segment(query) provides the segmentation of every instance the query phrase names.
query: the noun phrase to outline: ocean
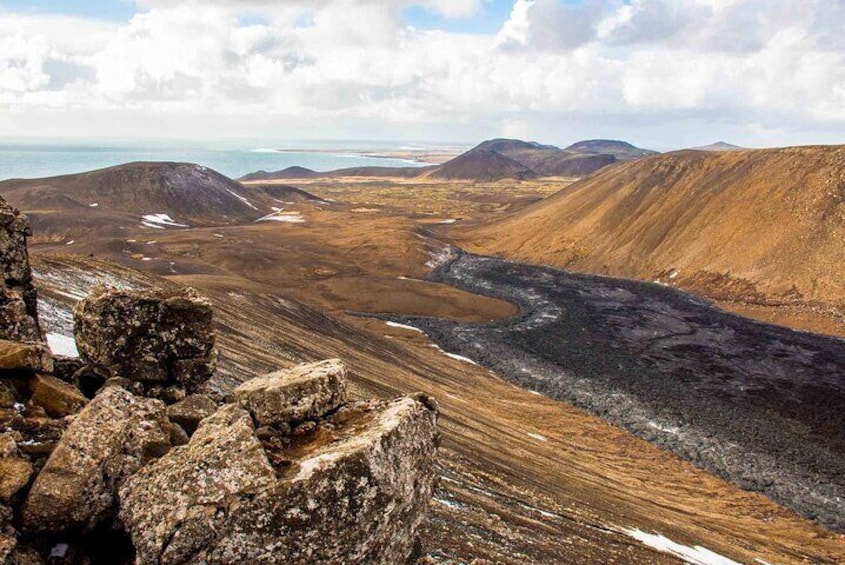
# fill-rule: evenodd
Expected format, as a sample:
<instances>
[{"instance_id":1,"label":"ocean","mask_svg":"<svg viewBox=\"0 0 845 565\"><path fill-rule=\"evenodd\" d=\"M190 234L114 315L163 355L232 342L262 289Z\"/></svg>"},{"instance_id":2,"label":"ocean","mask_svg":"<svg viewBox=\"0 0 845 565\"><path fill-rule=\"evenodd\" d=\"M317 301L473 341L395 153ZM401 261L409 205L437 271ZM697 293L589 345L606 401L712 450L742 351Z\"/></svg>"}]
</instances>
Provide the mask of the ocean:
<instances>
[{"instance_id":1,"label":"ocean","mask_svg":"<svg viewBox=\"0 0 845 565\"><path fill-rule=\"evenodd\" d=\"M400 143L332 141L299 143L287 142L280 144L232 142L224 143L141 141L61 141L0 139L0 180L15 178L35 178L82 172L137 161L170 161L194 163L214 169L233 179L258 170L274 171L296 165L319 171L360 166L420 166L426 164L410 160L367 156L368 153L427 148Z\"/></svg>"}]
</instances>

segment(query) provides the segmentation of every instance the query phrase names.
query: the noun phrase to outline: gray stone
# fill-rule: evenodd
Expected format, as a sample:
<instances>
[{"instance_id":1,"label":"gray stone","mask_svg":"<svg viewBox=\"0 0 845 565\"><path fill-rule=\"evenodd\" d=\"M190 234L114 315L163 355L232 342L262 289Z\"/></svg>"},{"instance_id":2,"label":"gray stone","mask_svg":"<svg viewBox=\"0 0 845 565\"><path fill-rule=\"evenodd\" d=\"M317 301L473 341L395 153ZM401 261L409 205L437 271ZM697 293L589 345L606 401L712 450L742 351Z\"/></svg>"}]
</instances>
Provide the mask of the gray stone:
<instances>
[{"instance_id":1,"label":"gray stone","mask_svg":"<svg viewBox=\"0 0 845 565\"><path fill-rule=\"evenodd\" d=\"M158 397L166 396L168 387L182 390L180 397L195 390L211 377L216 367L217 354L214 347L213 314L210 303L201 297L192 289L135 291L111 289L100 286L74 307L74 333L80 355L94 371L106 378L122 377L141 384Z\"/></svg>"},{"instance_id":2,"label":"gray stone","mask_svg":"<svg viewBox=\"0 0 845 565\"><path fill-rule=\"evenodd\" d=\"M202 422L187 446L177 448L142 469L122 486L120 518L133 539L139 563L254 563L301 563L324 564L405 563L412 556L435 482L436 412L412 397L405 397L389 403L361 403L341 408L331 418L330 425L320 425L309 438L301 438L286 450L291 464L273 469L246 410L230 404Z\"/></svg>"},{"instance_id":3,"label":"gray stone","mask_svg":"<svg viewBox=\"0 0 845 565\"><path fill-rule=\"evenodd\" d=\"M166 416L165 407L160 401L138 397L120 388L111 387L99 394L77 415L67 429L32 486L23 512L24 522L29 529L60 531L72 528L91 528L114 508L116 491L124 481L146 463L164 454L170 447L170 424Z\"/></svg>"},{"instance_id":4,"label":"gray stone","mask_svg":"<svg viewBox=\"0 0 845 565\"><path fill-rule=\"evenodd\" d=\"M290 426L305 420L315 420L336 409L346 401L346 369L339 360L335 359L301 365L291 369L274 372L248 381L236 388L234 392L237 401L250 412L258 426Z\"/></svg>"}]
</instances>

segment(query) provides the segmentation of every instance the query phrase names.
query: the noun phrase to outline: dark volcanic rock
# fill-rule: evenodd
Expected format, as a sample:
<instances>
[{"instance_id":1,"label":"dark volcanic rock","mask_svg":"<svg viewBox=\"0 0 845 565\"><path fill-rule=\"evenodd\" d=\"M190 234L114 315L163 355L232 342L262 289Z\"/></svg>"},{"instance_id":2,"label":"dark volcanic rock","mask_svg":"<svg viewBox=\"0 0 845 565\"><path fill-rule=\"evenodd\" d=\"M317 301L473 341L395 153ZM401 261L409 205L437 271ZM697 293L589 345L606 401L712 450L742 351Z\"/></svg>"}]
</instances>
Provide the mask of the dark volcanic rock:
<instances>
[{"instance_id":1,"label":"dark volcanic rock","mask_svg":"<svg viewBox=\"0 0 845 565\"><path fill-rule=\"evenodd\" d=\"M191 289L172 291L153 290L145 292L110 289L99 287L74 307L74 332L80 355L94 371L106 379L116 377L128 379L138 386L129 387L135 392L174 401L195 390L212 376L216 366L217 354L214 348L213 315L211 305Z\"/></svg>"},{"instance_id":2,"label":"dark volcanic rock","mask_svg":"<svg viewBox=\"0 0 845 565\"><path fill-rule=\"evenodd\" d=\"M806 333L760 323L720 311L699 298L659 285L576 273L461 253L433 273L433 280L518 303L520 315L492 324L466 324L445 320L406 318L401 320L422 329L445 350L465 355L520 385L586 409L746 489L761 492L801 514L842 532L845 526L845 340Z\"/></svg>"},{"instance_id":3,"label":"dark volcanic rock","mask_svg":"<svg viewBox=\"0 0 845 565\"><path fill-rule=\"evenodd\" d=\"M36 292L33 284L26 243L30 230L27 218L19 212L8 205L4 199L0 196L0 273L2 277L3 285L0 289L0 339L5 339L28 342L38 342L44 338L39 326L36 302Z\"/></svg>"}]
</instances>

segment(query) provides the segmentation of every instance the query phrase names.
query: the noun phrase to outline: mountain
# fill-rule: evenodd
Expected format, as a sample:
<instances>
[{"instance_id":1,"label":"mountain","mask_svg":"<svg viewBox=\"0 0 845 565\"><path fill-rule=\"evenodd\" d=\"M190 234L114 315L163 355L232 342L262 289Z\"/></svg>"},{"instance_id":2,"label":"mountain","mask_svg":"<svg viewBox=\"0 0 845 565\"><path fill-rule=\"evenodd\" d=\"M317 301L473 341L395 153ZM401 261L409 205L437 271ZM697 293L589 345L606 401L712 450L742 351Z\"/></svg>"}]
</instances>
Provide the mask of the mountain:
<instances>
[{"instance_id":1,"label":"mountain","mask_svg":"<svg viewBox=\"0 0 845 565\"><path fill-rule=\"evenodd\" d=\"M592 140L576 143L564 150L555 146L515 139L498 138L485 141L462 154L438 166L416 167L357 167L319 173L300 167L290 167L281 171L271 173L260 171L246 175L239 180L246 181L258 181L300 178L358 176L413 178L428 177L435 179L457 180L495 181L509 178L519 180L550 176L583 177L620 160L631 160L654 154L656 152L637 148L627 142L607 140Z\"/></svg>"},{"instance_id":2,"label":"mountain","mask_svg":"<svg viewBox=\"0 0 845 565\"><path fill-rule=\"evenodd\" d=\"M245 175L238 180L247 182L252 181L277 180L288 179L297 179L312 178L320 175L320 173L304 167L298 166L293 166L274 172L268 172L263 170Z\"/></svg>"},{"instance_id":3,"label":"mountain","mask_svg":"<svg viewBox=\"0 0 845 565\"><path fill-rule=\"evenodd\" d=\"M745 150L746 148L728 143L723 141L719 141L709 145L696 147L692 149L703 151L736 151Z\"/></svg>"},{"instance_id":4,"label":"mountain","mask_svg":"<svg viewBox=\"0 0 845 565\"><path fill-rule=\"evenodd\" d=\"M544 145L537 142L529 141L525 141L517 139L498 138L487 140L474 147L473 150L486 151L495 151L503 154L507 154L513 152L529 150L558 150L558 147L551 145Z\"/></svg>"},{"instance_id":5,"label":"mountain","mask_svg":"<svg viewBox=\"0 0 845 565\"><path fill-rule=\"evenodd\" d=\"M325 200L315 195L291 185L279 184L261 184L247 187L247 191L260 193L282 202L306 202L325 203Z\"/></svg>"},{"instance_id":6,"label":"mountain","mask_svg":"<svg viewBox=\"0 0 845 565\"><path fill-rule=\"evenodd\" d=\"M449 180L457 180L496 181L504 179L513 179L522 180L535 178L539 175L527 166L496 151L480 148L475 148L448 161L428 174L429 178Z\"/></svg>"},{"instance_id":7,"label":"mountain","mask_svg":"<svg viewBox=\"0 0 845 565\"><path fill-rule=\"evenodd\" d=\"M84 173L40 179L14 179L0 182L0 191L12 204L33 214L75 210L74 214L90 213L100 215L129 214L141 217L148 215L157 217L168 216L172 224L196 225L219 225L248 222L262 215L258 206L247 199L244 187L238 183L209 168L193 164L165 162L137 162Z\"/></svg>"},{"instance_id":8,"label":"mountain","mask_svg":"<svg viewBox=\"0 0 845 565\"><path fill-rule=\"evenodd\" d=\"M608 155L613 155L616 159L621 161L635 159L657 154L655 151L638 148L627 142L616 140L609 140L597 139L577 142L565 148L565 151L583 154Z\"/></svg>"},{"instance_id":9,"label":"mountain","mask_svg":"<svg viewBox=\"0 0 845 565\"><path fill-rule=\"evenodd\" d=\"M795 307L795 323L828 332L821 319L806 318L827 311L840 312L845 298L845 248L842 244L845 222L845 145L732 152L682 151L623 163L566 187L559 192L504 219L474 228L455 226L451 234L457 244L472 251L574 270L664 282L719 300L735 302L735 309L781 306Z\"/></svg>"}]
</instances>

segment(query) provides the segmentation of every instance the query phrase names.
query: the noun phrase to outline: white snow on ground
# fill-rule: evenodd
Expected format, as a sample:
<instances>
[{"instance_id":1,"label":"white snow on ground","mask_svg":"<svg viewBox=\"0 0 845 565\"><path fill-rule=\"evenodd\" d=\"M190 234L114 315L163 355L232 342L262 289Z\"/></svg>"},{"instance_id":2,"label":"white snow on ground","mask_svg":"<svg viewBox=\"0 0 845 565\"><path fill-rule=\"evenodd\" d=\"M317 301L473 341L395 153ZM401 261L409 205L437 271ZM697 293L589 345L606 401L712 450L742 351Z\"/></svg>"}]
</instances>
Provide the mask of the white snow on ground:
<instances>
[{"instance_id":1,"label":"white snow on ground","mask_svg":"<svg viewBox=\"0 0 845 565\"><path fill-rule=\"evenodd\" d=\"M75 240L71 240L67 242L66 245L73 245L75 242Z\"/></svg>"},{"instance_id":2,"label":"white snow on ground","mask_svg":"<svg viewBox=\"0 0 845 565\"><path fill-rule=\"evenodd\" d=\"M259 209L255 206L248 200L244 197L240 195L229 189L226 189L227 191L228 192L240 200L245 204L251 208L255 210Z\"/></svg>"},{"instance_id":3,"label":"white snow on ground","mask_svg":"<svg viewBox=\"0 0 845 565\"><path fill-rule=\"evenodd\" d=\"M556 518L560 517L557 514L540 509L526 504L520 503L520 506L525 509L531 511L536 512L547 518Z\"/></svg>"},{"instance_id":4,"label":"white snow on ground","mask_svg":"<svg viewBox=\"0 0 845 565\"><path fill-rule=\"evenodd\" d=\"M223 238L226 237L222 234L214 233L213 236L217 238Z\"/></svg>"},{"instance_id":5,"label":"white snow on ground","mask_svg":"<svg viewBox=\"0 0 845 565\"><path fill-rule=\"evenodd\" d=\"M62 355L72 357L79 357L79 353L74 338L55 333L47 333L46 337L48 345L53 354L58 355Z\"/></svg>"},{"instance_id":6,"label":"white snow on ground","mask_svg":"<svg viewBox=\"0 0 845 565\"><path fill-rule=\"evenodd\" d=\"M435 497L433 500L438 503L449 507L457 509L461 508L460 504L447 499L444 499Z\"/></svg>"},{"instance_id":7,"label":"white snow on ground","mask_svg":"<svg viewBox=\"0 0 845 565\"><path fill-rule=\"evenodd\" d=\"M545 442L549 440L544 436L539 434L531 433L527 433L528 436L538 440Z\"/></svg>"},{"instance_id":8,"label":"white snow on ground","mask_svg":"<svg viewBox=\"0 0 845 565\"><path fill-rule=\"evenodd\" d=\"M456 219L446 219L439 222L441 224L451 224L456 222L458 220Z\"/></svg>"},{"instance_id":9,"label":"white snow on ground","mask_svg":"<svg viewBox=\"0 0 845 565\"><path fill-rule=\"evenodd\" d=\"M420 333L425 333L418 328L412 326L399 323L390 321L387 321L386 324L391 327L404 329L414 331Z\"/></svg>"},{"instance_id":10,"label":"white snow on ground","mask_svg":"<svg viewBox=\"0 0 845 565\"><path fill-rule=\"evenodd\" d=\"M99 204L95 202L96 203L93 203L89 204L89 207L98 207L99 205Z\"/></svg>"},{"instance_id":11,"label":"white snow on ground","mask_svg":"<svg viewBox=\"0 0 845 565\"><path fill-rule=\"evenodd\" d=\"M305 219L301 215L297 214L286 214L284 215L273 215L269 217L262 218L262 219L258 221L273 221L287 223L304 223Z\"/></svg>"},{"instance_id":12,"label":"white snow on ground","mask_svg":"<svg viewBox=\"0 0 845 565\"><path fill-rule=\"evenodd\" d=\"M141 261L151 261L152 259L153 258L147 257L142 257Z\"/></svg>"},{"instance_id":13,"label":"white snow on ground","mask_svg":"<svg viewBox=\"0 0 845 565\"><path fill-rule=\"evenodd\" d=\"M431 252L431 258L426 264L427 267L434 269L451 259L453 254L452 247L448 245L444 247L435 251Z\"/></svg>"},{"instance_id":14,"label":"white snow on ground","mask_svg":"<svg viewBox=\"0 0 845 565\"><path fill-rule=\"evenodd\" d=\"M142 215L142 224L148 227L151 227L159 229L163 229L166 227L181 227L186 228L191 226L175 222L169 215L161 213L155 214Z\"/></svg>"},{"instance_id":15,"label":"white snow on ground","mask_svg":"<svg viewBox=\"0 0 845 565\"><path fill-rule=\"evenodd\" d=\"M742 565L737 562L709 550L700 546L690 547L677 543L659 534L649 534L636 529L624 529L622 532L650 547L659 551L673 555L692 565Z\"/></svg>"},{"instance_id":16,"label":"white snow on ground","mask_svg":"<svg viewBox=\"0 0 845 565\"><path fill-rule=\"evenodd\" d=\"M451 358L472 364L477 366L479 364L467 357L452 353L446 352L444 350L444 354Z\"/></svg>"}]
</instances>

